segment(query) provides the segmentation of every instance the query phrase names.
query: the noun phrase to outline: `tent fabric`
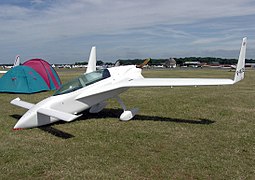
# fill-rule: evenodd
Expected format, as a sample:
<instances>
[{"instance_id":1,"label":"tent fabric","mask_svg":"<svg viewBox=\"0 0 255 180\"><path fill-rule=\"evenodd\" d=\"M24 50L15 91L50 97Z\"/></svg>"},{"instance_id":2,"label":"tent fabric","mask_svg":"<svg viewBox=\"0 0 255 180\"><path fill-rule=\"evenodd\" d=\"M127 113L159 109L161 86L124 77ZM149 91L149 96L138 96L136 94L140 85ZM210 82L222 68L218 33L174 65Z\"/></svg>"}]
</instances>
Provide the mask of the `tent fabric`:
<instances>
[{"instance_id":1,"label":"tent fabric","mask_svg":"<svg viewBox=\"0 0 255 180\"><path fill-rule=\"evenodd\" d=\"M23 66L27 66L32 68L37 72L39 73L46 83L50 90L55 90L60 88L61 84L60 78L56 72L47 61L40 59L33 59L29 60L24 63L23 62Z\"/></svg>"},{"instance_id":2,"label":"tent fabric","mask_svg":"<svg viewBox=\"0 0 255 180\"><path fill-rule=\"evenodd\" d=\"M0 78L0 92L19 93L33 93L48 90L50 90L48 86L42 77L33 69L27 66L16 66L9 70L5 75Z\"/></svg>"}]
</instances>

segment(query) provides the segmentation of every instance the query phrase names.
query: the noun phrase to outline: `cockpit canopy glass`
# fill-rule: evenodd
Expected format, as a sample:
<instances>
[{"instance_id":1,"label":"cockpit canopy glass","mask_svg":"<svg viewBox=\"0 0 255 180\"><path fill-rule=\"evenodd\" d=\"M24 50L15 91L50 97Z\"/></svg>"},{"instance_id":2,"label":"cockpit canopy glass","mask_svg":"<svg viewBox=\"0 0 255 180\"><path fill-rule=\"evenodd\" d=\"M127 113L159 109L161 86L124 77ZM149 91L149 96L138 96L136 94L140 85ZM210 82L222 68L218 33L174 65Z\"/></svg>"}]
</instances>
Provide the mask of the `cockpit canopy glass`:
<instances>
[{"instance_id":1,"label":"cockpit canopy glass","mask_svg":"<svg viewBox=\"0 0 255 180\"><path fill-rule=\"evenodd\" d=\"M101 70L93 71L93 72L86 74L84 74L62 85L60 89L55 92L54 96L69 93L75 91L84 87L102 80L107 78L110 77L110 74L108 69L103 69Z\"/></svg>"}]
</instances>

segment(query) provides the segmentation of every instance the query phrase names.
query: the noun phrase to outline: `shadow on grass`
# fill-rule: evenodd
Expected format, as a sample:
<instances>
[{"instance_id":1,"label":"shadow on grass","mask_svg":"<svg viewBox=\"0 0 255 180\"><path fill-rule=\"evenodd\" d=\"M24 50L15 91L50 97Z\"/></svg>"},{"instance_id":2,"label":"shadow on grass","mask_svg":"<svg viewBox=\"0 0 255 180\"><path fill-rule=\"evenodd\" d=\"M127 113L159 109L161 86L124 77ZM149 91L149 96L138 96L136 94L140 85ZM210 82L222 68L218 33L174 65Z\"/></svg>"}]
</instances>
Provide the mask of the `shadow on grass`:
<instances>
[{"instance_id":1,"label":"shadow on grass","mask_svg":"<svg viewBox=\"0 0 255 180\"><path fill-rule=\"evenodd\" d=\"M68 133L57 129L52 127L53 126L48 125L47 126L37 127L40 129L45 132L46 132L55 136L63 139L67 139L75 137L74 135Z\"/></svg>"},{"instance_id":2,"label":"shadow on grass","mask_svg":"<svg viewBox=\"0 0 255 180\"><path fill-rule=\"evenodd\" d=\"M216 122L208 119L200 119L196 120L184 119L173 118L158 116L157 116L156 116L136 115L132 120L141 121L158 121L167 122L182 123L195 124L208 125L213 123ZM78 121L87 120L91 119L95 119L114 118L119 118L119 117L123 111L122 109L105 109L99 113L96 114L92 114L87 111L81 112L84 114L75 121ZM51 126L52 124L49 124L51 125L47 125L39 127L37 128L39 129L55 136L63 139L67 139L75 137L75 136L66 132L57 129ZM21 118L21 115L13 114L15 115L10 116L18 120ZM63 121L59 121L55 123L52 123L54 124L64 124L64 122Z\"/></svg>"},{"instance_id":3,"label":"shadow on grass","mask_svg":"<svg viewBox=\"0 0 255 180\"><path fill-rule=\"evenodd\" d=\"M172 118L159 116L155 116L139 115L139 114L135 116L134 117L132 120L143 121L156 121L169 122L180 123L197 124L208 125L214 123L215 123L215 121L207 119L200 119L196 120L184 119ZM111 118L119 118L119 117L123 111L122 109L104 109L104 110L96 114L92 114L87 111L84 111L82 116L76 120L86 120L94 118L94 119Z\"/></svg>"},{"instance_id":4,"label":"shadow on grass","mask_svg":"<svg viewBox=\"0 0 255 180\"><path fill-rule=\"evenodd\" d=\"M22 116L23 115L14 114L13 115L9 115L13 118L19 120Z\"/></svg>"}]
</instances>

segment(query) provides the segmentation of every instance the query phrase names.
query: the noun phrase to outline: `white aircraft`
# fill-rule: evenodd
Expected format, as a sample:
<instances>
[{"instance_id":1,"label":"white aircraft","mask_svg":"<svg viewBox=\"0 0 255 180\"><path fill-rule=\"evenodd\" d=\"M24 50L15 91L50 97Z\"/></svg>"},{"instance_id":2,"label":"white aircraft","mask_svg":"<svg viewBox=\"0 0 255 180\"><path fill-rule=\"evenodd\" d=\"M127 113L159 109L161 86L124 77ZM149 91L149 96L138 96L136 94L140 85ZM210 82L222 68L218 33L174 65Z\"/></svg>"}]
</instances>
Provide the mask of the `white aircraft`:
<instances>
[{"instance_id":1,"label":"white aircraft","mask_svg":"<svg viewBox=\"0 0 255 180\"><path fill-rule=\"evenodd\" d=\"M171 86L169 87L178 86L200 86L223 85L232 85L244 78L244 71L246 48L247 38L243 38L236 71L235 73L234 80L230 79L197 78L144 78L141 73L141 66L130 65L126 66L113 67L106 69L96 70L96 50L93 46L90 54L88 66L86 73L66 83L52 96L47 98L36 104L33 104L23 101L19 98L12 100L11 104L24 108L28 110L19 120L14 127L15 130L40 126L52 123L61 120L67 122L69 122L81 116L80 112L89 109L89 113L98 113L107 105L106 100L110 98L116 98L123 109L123 112L120 116L120 120L127 121L133 118L137 114L138 110L137 108L128 110L118 95L123 92L132 87L146 87Z\"/></svg>"},{"instance_id":2,"label":"white aircraft","mask_svg":"<svg viewBox=\"0 0 255 180\"><path fill-rule=\"evenodd\" d=\"M15 59L14 64L13 66L9 67L10 68L17 66L21 65L20 64L20 57L18 54ZM4 74L5 73L9 71L0 71L0 74Z\"/></svg>"}]
</instances>

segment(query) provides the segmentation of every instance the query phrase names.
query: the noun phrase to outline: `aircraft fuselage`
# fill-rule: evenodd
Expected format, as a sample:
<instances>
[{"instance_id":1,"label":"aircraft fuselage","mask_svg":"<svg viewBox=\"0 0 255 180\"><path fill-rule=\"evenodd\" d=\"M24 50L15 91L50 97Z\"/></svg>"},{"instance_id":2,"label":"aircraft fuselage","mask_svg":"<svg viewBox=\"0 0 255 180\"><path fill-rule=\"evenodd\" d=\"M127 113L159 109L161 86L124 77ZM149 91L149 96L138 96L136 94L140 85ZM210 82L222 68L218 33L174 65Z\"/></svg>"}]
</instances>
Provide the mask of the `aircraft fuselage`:
<instances>
[{"instance_id":1,"label":"aircraft fuselage","mask_svg":"<svg viewBox=\"0 0 255 180\"><path fill-rule=\"evenodd\" d=\"M60 119L42 114L37 112L42 108L49 109L57 110L63 112L72 114L77 115L81 112L92 107L93 106L106 100L115 97L119 94L127 90L129 88L121 88L93 95L88 95L92 92L105 87L110 84L113 84L125 76L121 76L122 73L125 73L131 69L138 69L133 66L128 66L121 68L109 68L109 70L111 77L102 80L69 93L57 95L54 95L43 100L36 104L23 115L17 123L13 129L30 128L40 126L48 124L53 123L60 120ZM136 73L138 78L142 78L140 68ZM81 93L85 94L83 98L76 99ZM136 74L131 73L133 77ZM88 96L85 95L87 91Z\"/></svg>"}]
</instances>

